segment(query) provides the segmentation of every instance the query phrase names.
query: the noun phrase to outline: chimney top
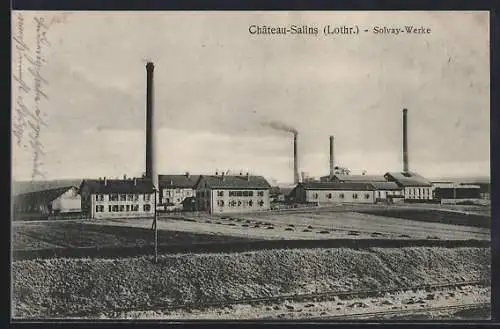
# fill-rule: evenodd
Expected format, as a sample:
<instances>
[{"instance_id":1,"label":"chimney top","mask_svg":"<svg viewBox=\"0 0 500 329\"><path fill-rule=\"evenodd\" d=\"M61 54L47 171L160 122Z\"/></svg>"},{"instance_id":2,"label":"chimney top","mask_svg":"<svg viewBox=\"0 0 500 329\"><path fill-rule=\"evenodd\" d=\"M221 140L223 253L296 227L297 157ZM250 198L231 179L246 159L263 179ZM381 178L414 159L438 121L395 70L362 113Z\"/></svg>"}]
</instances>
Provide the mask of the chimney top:
<instances>
[{"instance_id":1,"label":"chimney top","mask_svg":"<svg viewBox=\"0 0 500 329\"><path fill-rule=\"evenodd\" d=\"M153 62L149 61L148 63L147 61L146 68L149 69L154 69L154 65Z\"/></svg>"},{"instance_id":2,"label":"chimney top","mask_svg":"<svg viewBox=\"0 0 500 329\"><path fill-rule=\"evenodd\" d=\"M127 180L127 176L125 173L123 176L123 180Z\"/></svg>"},{"instance_id":3,"label":"chimney top","mask_svg":"<svg viewBox=\"0 0 500 329\"><path fill-rule=\"evenodd\" d=\"M404 112L406 114L408 111L405 107L403 110L403 114Z\"/></svg>"},{"instance_id":4,"label":"chimney top","mask_svg":"<svg viewBox=\"0 0 500 329\"><path fill-rule=\"evenodd\" d=\"M190 173L189 172L185 172L185 176L189 178L190 177Z\"/></svg>"}]
</instances>

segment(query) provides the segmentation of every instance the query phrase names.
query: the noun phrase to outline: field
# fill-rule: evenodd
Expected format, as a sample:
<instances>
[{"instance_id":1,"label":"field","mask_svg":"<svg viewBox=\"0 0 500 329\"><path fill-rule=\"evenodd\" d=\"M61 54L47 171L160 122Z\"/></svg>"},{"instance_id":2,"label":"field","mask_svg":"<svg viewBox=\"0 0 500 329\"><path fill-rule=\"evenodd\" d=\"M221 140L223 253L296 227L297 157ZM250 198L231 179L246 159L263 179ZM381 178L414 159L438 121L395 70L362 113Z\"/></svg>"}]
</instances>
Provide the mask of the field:
<instances>
[{"instance_id":1,"label":"field","mask_svg":"<svg viewBox=\"0 0 500 329\"><path fill-rule=\"evenodd\" d=\"M153 234L151 228L151 219L148 222L149 227L137 227L115 226L92 224L88 222L51 222L31 224L23 223L12 226L12 249L17 250L55 248L115 247L143 247L153 245ZM243 237L222 236L213 234L197 234L186 232L159 230L158 241L163 245L174 245L190 243L208 243L224 241L244 241L249 240Z\"/></svg>"},{"instance_id":2,"label":"field","mask_svg":"<svg viewBox=\"0 0 500 329\"><path fill-rule=\"evenodd\" d=\"M12 264L13 284L14 316L27 318L67 316L114 317L118 314L132 310L151 310L185 303L222 302L235 299L306 293L318 293L330 291L350 291L360 289L406 288L422 284L489 279L491 272L489 248L432 248L410 247L394 249L382 248L355 249L345 248L325 249L265 250L241 253L196 254L160 256L158 264L154 264L150 257L141 257L110 259L56 259L17 261Z\"/></svg>"}]
</instances>

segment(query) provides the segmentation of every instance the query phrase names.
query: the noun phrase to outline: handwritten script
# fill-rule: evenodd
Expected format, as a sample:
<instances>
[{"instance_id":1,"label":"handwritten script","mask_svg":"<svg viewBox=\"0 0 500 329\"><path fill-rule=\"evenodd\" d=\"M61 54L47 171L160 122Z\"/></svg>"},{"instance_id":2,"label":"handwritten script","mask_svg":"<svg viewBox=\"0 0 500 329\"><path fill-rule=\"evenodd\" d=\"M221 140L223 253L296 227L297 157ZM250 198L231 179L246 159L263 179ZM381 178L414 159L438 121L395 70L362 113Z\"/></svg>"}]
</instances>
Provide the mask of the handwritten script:
<instances>
[{"instance_id":1,"label":"handwritten script","mask_svg":"<svg viewBox=\"0 0 500 329\"><path fill-rule=\"evenodd\" d=\"M24 149L31 149L33 161L32 171L31 176L33 180L39 177L44 178L45 175L42 168L44 152L40 137L43 127L48 127L43 118L46 114L41 110L42 104L48 97L44 90L48 83L41 73L42 68L47 62L44 56L44 51L51 46L47 38L47 33L49 26L44 17L34 17L32 22L25 22L24 16L19 13L16 18L13 34L14 54L17 64L13 70L14 86L13 90L15 94L13 98L15 108L13 118L13 135L18 147ZM34 27L35 33L35 40L34 45L28 44L25 40L25 27L29 24Z\"/></svg>"}]
</instances>

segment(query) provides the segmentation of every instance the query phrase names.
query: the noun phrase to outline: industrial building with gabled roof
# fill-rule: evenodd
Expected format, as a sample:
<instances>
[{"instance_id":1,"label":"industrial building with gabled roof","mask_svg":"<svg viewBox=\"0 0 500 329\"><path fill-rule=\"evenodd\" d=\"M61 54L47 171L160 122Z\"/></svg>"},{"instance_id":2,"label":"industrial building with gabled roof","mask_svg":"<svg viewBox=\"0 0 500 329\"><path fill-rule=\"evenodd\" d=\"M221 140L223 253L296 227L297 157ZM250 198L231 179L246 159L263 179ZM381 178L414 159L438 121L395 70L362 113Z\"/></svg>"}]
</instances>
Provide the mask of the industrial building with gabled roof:
<instances>
[{"instance_id":1,"label":"industrial building with gabled roof","mask_svg":"<svg viewBox=\"0 0 500 329\"><path fill-rule=\"evenodd\" d=\"M427 201L433 199L432 186L431 182L422 176L416 173L412 172L389 172L384 175L388 181L396 183L403 191L404 199L411 201Z\"/></svg>"},{"instance_id":2,"label":"industrial building with gabled roof","mask_svg":"<svg viewBox=\"0 0 500 329\"><path fill-rule=\"evenodd\" d=\"M26 213L37 213L41 215L48 215L62 213L77 213L81 211L81 199L76 186L64 186L60 187L20 194L13 197L14 212L17 214Z\"/></svg>"},{"instance_id":3,"label":"industrial building with gabled roof","mask_svg":"<svg viewBox=\"0 0 500 329\"><path fill-rule=\"evenodd\" d=\"M91 218L97 218L140 217L148 217L153 216L154 200L153 184L151 180L146 178L112 179L102 178L104 179L85 179L81 184L80 188L82 212Z\"/></svg>"},{"instance_id":4,"label":"industrial building with gabled roof","mask_svg":"<svg viewBox=\"0 0 500 329\"><path fill-rule=\"evenodd\" d=\"M329 175L320 177L320 181L323 182L342 182L340 183L349 182L387 182L386 178L382 175L360 175L334 174L333 176Z\"/></svg>"},{"instance_id":5,"label":"industrial building with gabled roof","mask_svg":"<svg viewBox=\"0 0 500 329\"><path fill-rule=\"evenodd\" d=\"M271 186L265 178L261 176L255 176L247 174L238 176L221 174L222 175L208 176L202 175L199 180L196 189L197 210L208 211L211 213L231 213L246 212L270 210L270 192Z\"/></svg>"}]
</instances>

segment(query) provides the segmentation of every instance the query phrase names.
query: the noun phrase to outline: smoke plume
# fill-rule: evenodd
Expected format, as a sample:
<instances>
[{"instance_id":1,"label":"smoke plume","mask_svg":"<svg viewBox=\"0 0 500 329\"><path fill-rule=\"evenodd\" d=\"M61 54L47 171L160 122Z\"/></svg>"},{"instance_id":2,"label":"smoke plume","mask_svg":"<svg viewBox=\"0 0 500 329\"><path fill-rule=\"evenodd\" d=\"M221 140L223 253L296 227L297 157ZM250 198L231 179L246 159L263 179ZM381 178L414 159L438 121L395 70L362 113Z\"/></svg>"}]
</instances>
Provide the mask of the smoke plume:
<instances>
[{"instance_id":1,"label":"smoke plume","mask_svg":"<svg viewBox=\"0 0 500 329\"><path fill-rule=\"evenodd\" d=\"M298 132L296 129L283 123L270 121L272 122L263 122L262 124L265 126L270 127L276 130L288 132L295 134L299 133Z\"/></svg>"}]
</instances>

